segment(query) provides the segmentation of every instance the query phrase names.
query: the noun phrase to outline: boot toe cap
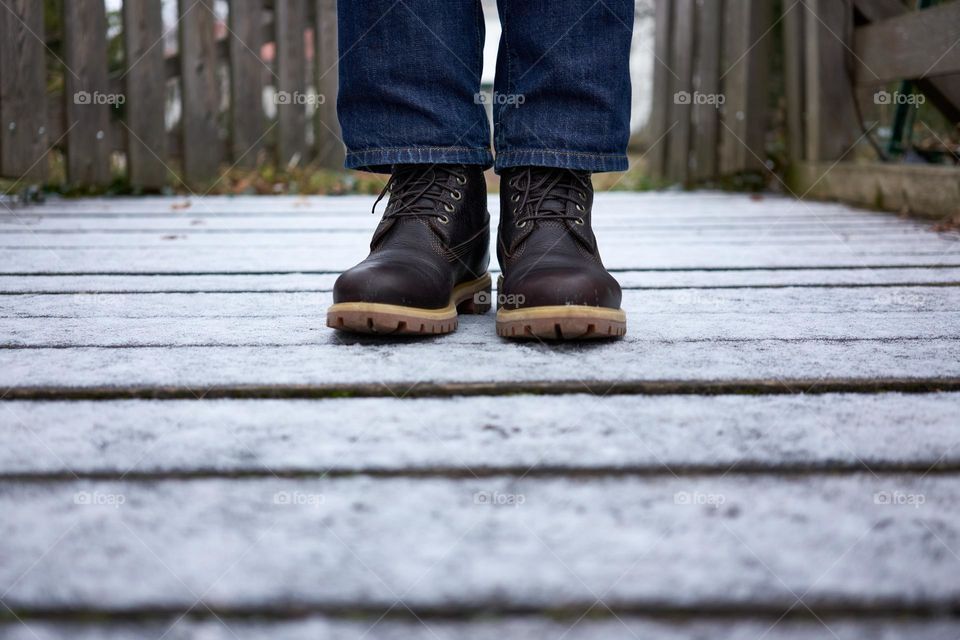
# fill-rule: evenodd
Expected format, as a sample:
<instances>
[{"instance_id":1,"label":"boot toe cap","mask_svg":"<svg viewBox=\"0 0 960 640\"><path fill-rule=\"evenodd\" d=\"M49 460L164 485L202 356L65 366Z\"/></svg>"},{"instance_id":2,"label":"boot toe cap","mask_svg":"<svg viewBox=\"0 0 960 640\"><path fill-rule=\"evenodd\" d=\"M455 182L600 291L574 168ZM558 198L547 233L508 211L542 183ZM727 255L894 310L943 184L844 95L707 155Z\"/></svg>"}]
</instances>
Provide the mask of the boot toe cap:
<instances>
[{"instance_id":1,"label":"boot toe cap","mask_svg":"<svg viewBox=\"0 0 960 640\"><path fill-rule=\"evenodd\" d=\"M335 282L333 292L334 303L349 303L354 302L388 304L429 309L438 309L446 307L449 303L450 287L447 283L433 282L436 278L420 265L395 262L389 264L364 262L342 273Z\"/></svg>"},{"instance_id":2,"label":"boot toe cap","mask_svg":"<svg viewBox=\"0 0 960 640\"><path fill-rule=\"evenodd\" d=\"M597 269L559 269L553 268L540 270L532 269L505 279L501 293L502 306L509 308L525 308L543 306L581 305L619 309L622 296L620 285L612 275L601 267Z\"/></svg>"}]
</instances>

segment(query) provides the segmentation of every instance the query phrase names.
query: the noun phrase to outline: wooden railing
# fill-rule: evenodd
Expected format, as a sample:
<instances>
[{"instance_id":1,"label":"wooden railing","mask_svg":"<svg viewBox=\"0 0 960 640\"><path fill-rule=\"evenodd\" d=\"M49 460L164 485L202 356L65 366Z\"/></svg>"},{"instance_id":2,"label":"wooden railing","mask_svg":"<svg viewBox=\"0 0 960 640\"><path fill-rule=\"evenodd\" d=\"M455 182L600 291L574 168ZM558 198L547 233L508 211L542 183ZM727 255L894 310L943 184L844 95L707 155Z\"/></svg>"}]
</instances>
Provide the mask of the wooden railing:
<instances>
[{"instance_id":1,"label":"wooden railing","mask_svg":"<svg viewBox=\"0 0 960 640\"><path fill-rule=\"evenodd\" d=\"M874 98L894 81L909 80L951 122L960 125L960 0L949 0L917 11L902 0L783 0L781 15L773 16L771 0L657 0L656 55L652 117L645 136L649 167L665 181L692 184L718 180L744 172L769 173L770 139L776 135L775 125L784 128L788 166L786 188L798 194L841 199L884 208L906 208L936 216L956 213L960 195L960 169L948 166L923 166L884 162L849 162L854 150L871 140L862 114L875 109ZM785 105L784 122L775 122L775 107ZM770 73L770 60L782 60L782 67Z\"/></svg>"},{"instance_id":2,"label":"wooden railing","mask_svg":"<svg viewBox=\"0 0 960 640\"><path fill-rule=\"evenodd\" d=\"M62 150L69 184L98 187L112 182L120 166L132 187L153 190L183 179L189 185L205 186L229 166L252 167L263 152L271 153L282 167L310 162L329 167L341 167L343 149L335 111L337 83L336 0L230 0L228 17L221 23L214 12L214 0L180 0L177 15L178 52L165 54L165 32L159 0L124 0L122 8L122 65L111 73L108 66L108 31L104 0L69 0L62 3L61 34L45 34L44 3L39 0L4 0L0 14L0 176L40 183L47 177L49 150ZM168 132L166 122L171 91L179 95L179 123ZM275 104L275 119L268 121L264 106L265 99ZM50 82L60 68L63 83ZM116 152L123 154L124 162L116 162Z\"/></svg>"},{"instance_id":3,"label":"wooden railing","mask_svg":"<svg viewBox=\"0 0 960 640\"><path fill-rule=\"evenodd\" d=\"M653 106L647 134L649 165L654 173L667 180L684 183L761 169L765 159L764 138L767 130L769 57L771 52L772 0L657 0Z\"/></svg>"}]
</instances>

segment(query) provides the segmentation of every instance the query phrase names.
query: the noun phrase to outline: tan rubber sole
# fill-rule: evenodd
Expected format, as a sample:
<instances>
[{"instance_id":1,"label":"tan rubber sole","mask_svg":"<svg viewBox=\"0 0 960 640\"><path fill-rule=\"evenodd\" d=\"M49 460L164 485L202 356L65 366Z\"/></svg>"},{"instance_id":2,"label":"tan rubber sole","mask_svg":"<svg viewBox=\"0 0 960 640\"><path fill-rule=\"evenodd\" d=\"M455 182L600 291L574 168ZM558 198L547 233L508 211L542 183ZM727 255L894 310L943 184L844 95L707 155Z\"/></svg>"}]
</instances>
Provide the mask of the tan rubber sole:
<instances>
[{"instance_id":1,"label":"tan rubber sole","mask_svg":"<svg viewBox=\"0 0 960 640\"><path fill-rule=\"evenodd\" d=\"M612 339L622 337L626 332L626 315L623 310L598 307L574 305L533 307L524 309L499 309L497 313L496 326L497 334L502 337L516 339L566 340Z\"/></svg>"},{"instance_id":2,"label":"tan rubber sole","mask_svg":"<svg viewBox=\"0 0 960 640\"><path fill-rule=\"evenodd\" d=\"M327 326L337 330L356 333L394 335L438 335L450 333L456 330L458 325L458 313L483 314L491 309L491 278L488 273L476 280L461 284L454 288L448 306L441 309L427 309L388 304L356 302L333 304L327 311Z\"/></svg>"}]
</instances>

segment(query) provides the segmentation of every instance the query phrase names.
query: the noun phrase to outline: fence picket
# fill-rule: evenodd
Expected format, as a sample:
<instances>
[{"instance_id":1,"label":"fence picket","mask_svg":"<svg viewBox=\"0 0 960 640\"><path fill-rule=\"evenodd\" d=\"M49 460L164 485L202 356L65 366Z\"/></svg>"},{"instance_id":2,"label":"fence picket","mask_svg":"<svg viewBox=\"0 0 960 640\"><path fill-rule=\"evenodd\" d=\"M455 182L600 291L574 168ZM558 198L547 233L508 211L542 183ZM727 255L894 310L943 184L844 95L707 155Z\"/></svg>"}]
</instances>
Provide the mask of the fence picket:
<instances>
[{"instance_id":1,"label":"fence picket","mask_svg":"<svg viewBox=\"0 0 960 640\"><path fill-rule=\"evenodd\" d=\"M277 146L278 160L281 166L303 163L306 149L306 117L305 104L300 100L307 94L306 79L304 32L307 14L306 0L276 0L274 5L277 49L277 118L278 142Z\"/></svg>"},{"instance_id":2,"label":"fence picket","mask_svg":"<svg viewBox=\"0 0 960 640\"><path fill-rule=\"evenodd\" d=\"M126 59L125 80L127 143L127 154L130 184L136 187L154 190L162 188L167 182L165 113L166 91L166 75L163 46L163 23L160 3L128 0L123 3L123 27Z\"/></svg>"},{"instance_id":3,"label":"fence picket","mask_svg":"<svg viewBox=\"0 0 960 640\"><path fill-rule=\"evenodd\" d=\"M263 146L265 120L263 109L263 78L268 69L260 57L263 40L263 0L232 0L229 13L230 27L229 53L231 77L231 153L233 161L237 166L250 169L256 165L259 152Z\"/></svg>"},{"instance_id":4,"label":"fence picket","mask_svg":"<svg viewBox=\"0 0 960 640\"><path fill-rule=\"evenodd\" d=\"M32 0L7 0L6 6L0 7L0 106L0 175L38 182L46 177L47 130L45 123L47 109L46 100L45 73L37 71L45 66L43 11L43 5Z\"/></svg>"},{"instance_id":5,"label":"fence picket","mask_svg":"<svg viewBox=\"0 0 960 640\"><path fill-rule=\"evenodd\" d=\"M315 34L314 77L315 86L323 101L318 104L314 122L317 163L323 167L333 169L342 169L345 155L345 150L336 110L338 90L338 64L339 58L337 36L337 0L316 0L314 30Z\"/></svg>"},{"instance_id":6,"label":"fence picket","mask_svg":"<svg viewBox=\"0 0 960 640\"><path fill-rule=\"evenodd\" d=\"M103 0L72 0L63 3L65 83L64 99L66 119L66 161L68 181L77 186L107 186L111 179L110 165L111 145L109 134L111 104L119 97L110 92L107 65L106 18Z\"/></svg>"},{"instance_id":7,"label":"fence picket","mask_svg":"<svg viewBox=\"0 0 960 640\"><path fill-rule=\"evenodd\" d=\"M204 185L216 175L222 158L222 145L219 135L220 84L216 69L218 60L215 33L214 0L179 0L180 21L179 25L182 104L182 136L183 174L190 185Z\"/></svg>"}]
</instances>

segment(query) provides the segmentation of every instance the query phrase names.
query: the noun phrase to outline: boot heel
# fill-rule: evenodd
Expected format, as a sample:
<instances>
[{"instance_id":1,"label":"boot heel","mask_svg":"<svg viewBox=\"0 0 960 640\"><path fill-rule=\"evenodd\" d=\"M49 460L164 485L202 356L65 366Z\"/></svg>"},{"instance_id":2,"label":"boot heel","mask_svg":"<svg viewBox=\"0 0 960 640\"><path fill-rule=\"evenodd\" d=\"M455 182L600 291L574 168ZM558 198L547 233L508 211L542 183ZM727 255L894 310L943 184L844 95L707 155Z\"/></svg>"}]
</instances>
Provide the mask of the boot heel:
<instances>
[{"instance_id":1,"label":"boot heel","mask_svg":"<svg viewBox=\"0 0 960 640\"><path fill-rule=\"evenodd\" d=\"M485 289L475 292L473 296L461 302L457 306L458 313L467 314L474 314L479 315L487 313L491 310L492 300L492 295L489 287Z\"/></svg>"}]
</instances>

